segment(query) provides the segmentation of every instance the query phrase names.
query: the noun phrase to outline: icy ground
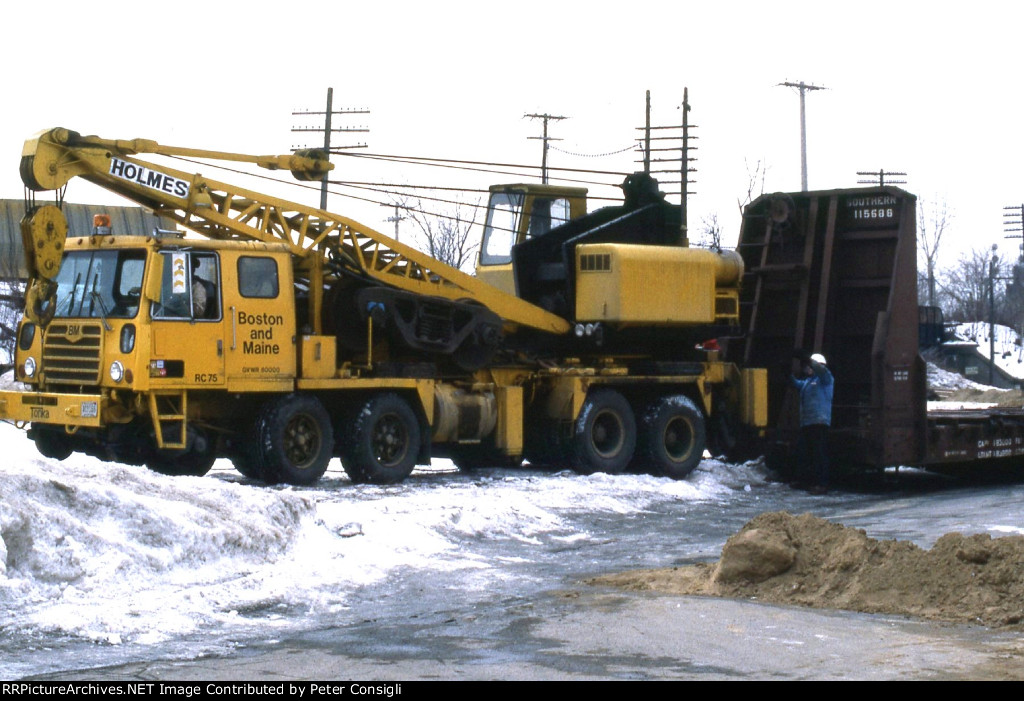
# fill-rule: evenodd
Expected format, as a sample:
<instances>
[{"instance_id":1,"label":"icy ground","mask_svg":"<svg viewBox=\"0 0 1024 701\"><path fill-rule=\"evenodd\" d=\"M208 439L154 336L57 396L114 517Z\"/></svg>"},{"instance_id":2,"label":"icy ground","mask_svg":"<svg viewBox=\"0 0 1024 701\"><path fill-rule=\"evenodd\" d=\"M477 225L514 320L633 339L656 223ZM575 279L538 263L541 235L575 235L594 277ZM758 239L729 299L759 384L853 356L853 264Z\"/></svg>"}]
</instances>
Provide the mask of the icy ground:
<instances>
[{"instance_id":1,"label":"icy ground","mask_svg":"<svg viewBox=\"0 0 1024 701\"><path fill-rule=\"evenodd\" d=\"M579 518L635 519L660 502L729 502L730 496L764 480L759 465L729 465L708 459L686 482L642 476L590 476L513 471L460 474L442 460L398 486L384 487L351 484L336 461L316 488L269 487L248 481L221 460L206 478L169 478L140 468L100 462L77 453L62 463L37 456L32 442L10 424L0 424L0 438L5 454L0 475L0 604L5 612L0 628L0 678L40 671L39 654L28 664L17 662L17 652L88 640L102 647L147 646L211 631L236 638L305 626L344 622L351 595L409 570L453 582L463 594L494 589L496 581L516 576L509 567L539 545L548 552L572 551L607 537L590 532Z\"/></svg>"},{"instance_id":2,"label":"icy ground","mask_svg":"<svg viewBox=\"0 0 1024 701\"><path fill-rule=\"evenodd\" d=\"M222 460L206 478L169 478L140 468L102 462L77 454L62 463L42 458L20 430L0 422L0 607L0 679L64 669L84 668L159 655L189 658L305 631L365 621L419 620L523 598L593 574L716 559L725 540L753 516L766 511L814 512L868 530L872 536L906 538L925 546L952 529L997 534L1021 532L1020 509L1024 489L997 489L968 509L963 495L914 501L869 495L835 494L824 501L767 481L760 463L730 464L708 459L684 482L637 475L548 474L526 469L459 473L446 461L436 461L396 487L352 485L336 460L323 480L312 488L269 487L246 480ZM939 371L933 379L941 385L960 381Z\"/></svg>"}]
</instances>

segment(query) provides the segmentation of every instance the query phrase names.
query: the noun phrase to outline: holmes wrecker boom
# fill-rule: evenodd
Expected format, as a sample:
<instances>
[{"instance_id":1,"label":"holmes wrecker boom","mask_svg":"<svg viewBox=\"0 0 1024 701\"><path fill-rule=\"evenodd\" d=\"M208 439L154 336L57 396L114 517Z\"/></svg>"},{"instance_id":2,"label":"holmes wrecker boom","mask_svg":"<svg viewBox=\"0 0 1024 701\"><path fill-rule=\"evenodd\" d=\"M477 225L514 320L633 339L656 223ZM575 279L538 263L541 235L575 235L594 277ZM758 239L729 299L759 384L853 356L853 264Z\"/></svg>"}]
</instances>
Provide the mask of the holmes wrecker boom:
<instances>
[{"instance_id":1,"label":"holmes wrecker boom","mask_svg":"<svg viewBox=\"0 0 1024 701\"><path fill-rule=\"evenodd\" d=\"M30 389L0 393L0 418L31 424L29 432L42 454L61 459L76 450L173 474L204 474L217 457L230 457L242 474L269 482L314 483L336 455L353 481L398 482L434 454L450 456L462 467L530 462L569 465L583 473L640 468L678 478L694 469L709 439L727 450L766 424L765 372L723 363L715 350L696 349L693 343L738 325L739 258L690 249L678 241L678 219L643 177L626 184L626 204L585 215L584 190L535 185L494 187L477 278L341 216L138 159L140 153L241 162L290 171L300 180L320 180L332 166L323 152L254 156L163 146L151 140L109 140L54 128L25 142L21 178L31 191L60 190L80 176L179 223L199 236L162 231L124 235L100 220L91 235L70 237L60 206L29 203L22 230L30 278L16 352L16 375Z\"/></svg>"}]
</instances>

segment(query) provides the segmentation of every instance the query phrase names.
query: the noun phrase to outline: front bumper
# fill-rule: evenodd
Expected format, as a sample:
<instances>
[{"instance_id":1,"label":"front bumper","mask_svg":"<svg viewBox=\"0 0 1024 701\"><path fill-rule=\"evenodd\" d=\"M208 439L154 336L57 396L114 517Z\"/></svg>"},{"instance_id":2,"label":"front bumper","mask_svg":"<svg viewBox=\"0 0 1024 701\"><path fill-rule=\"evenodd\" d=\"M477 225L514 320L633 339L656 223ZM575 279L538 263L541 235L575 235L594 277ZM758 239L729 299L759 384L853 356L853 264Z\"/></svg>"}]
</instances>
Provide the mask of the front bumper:
<instances>
[{"instance_id":1,"label":"front bumper","mask_svg":"<svg viewBox=\"0 0 1024 701\"><path fill-rule=\"evenodd\" d=\"M72 394L40 392L2 391L0 395L0 420L68 426L89 427L101 427L101 422L104 397L98 394Z\"/></svg>"}]
</instances>

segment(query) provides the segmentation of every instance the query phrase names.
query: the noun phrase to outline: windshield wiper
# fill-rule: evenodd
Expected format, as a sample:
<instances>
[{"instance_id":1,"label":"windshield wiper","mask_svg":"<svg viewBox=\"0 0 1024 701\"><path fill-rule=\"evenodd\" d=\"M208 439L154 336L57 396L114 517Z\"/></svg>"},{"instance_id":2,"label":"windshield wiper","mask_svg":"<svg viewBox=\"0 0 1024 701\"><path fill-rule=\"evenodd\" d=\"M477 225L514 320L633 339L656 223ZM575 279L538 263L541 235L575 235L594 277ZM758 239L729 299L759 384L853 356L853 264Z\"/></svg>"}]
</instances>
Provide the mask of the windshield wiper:
<instances>
[{"instance_id":1,"label":"windshield wiper","mask_svg":"<svg viewBox=\"0 0 1024 701\"><path fill-rule=\"evenodd\" d=\"M71 316L74 314L75 302L75 298L78 286L81 279L81 273L78 273L75 278L68 297L65 298L67 302L66 316ZM60 308L60 305L58 301L58 312Z\"/></svg>"},{"instance_id":2,"label":"windshield wiper","mask_svg":"<svg viewBox=\"0 0 1024 701\"><path fill-rule=\"evenodd\" d=\"M107 320L108 313L100 293L97 289L98 285L98 280L99 272L94 277L93 288L90 293L90 297L93 303L98 305L100 309L100 313L103 326L106 331L112 331L112 327ZM90 316L92 316L92 308L90 308Z\"/></svg>"}]
</instances>

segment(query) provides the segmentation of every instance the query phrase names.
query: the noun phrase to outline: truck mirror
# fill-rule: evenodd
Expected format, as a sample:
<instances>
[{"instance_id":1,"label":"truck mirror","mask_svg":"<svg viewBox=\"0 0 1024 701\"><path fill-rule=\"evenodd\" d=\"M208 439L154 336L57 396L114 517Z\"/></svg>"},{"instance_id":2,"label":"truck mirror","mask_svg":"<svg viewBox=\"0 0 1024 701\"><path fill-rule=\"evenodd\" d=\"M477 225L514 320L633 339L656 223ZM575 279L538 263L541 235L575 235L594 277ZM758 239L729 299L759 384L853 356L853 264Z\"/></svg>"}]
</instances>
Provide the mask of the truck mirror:
<instances>
[{"instance_id":1,"label":"truck mirror","mask_svg":"<svg viewBox=\"0 0 1024 701\"><path fill-rule=\"evenodd\" d=\"M160 302L163 274L164 256L158 253L150 256L149 268L143 292L146 299L155 302Z\"/></svg>"}]
</instances>

